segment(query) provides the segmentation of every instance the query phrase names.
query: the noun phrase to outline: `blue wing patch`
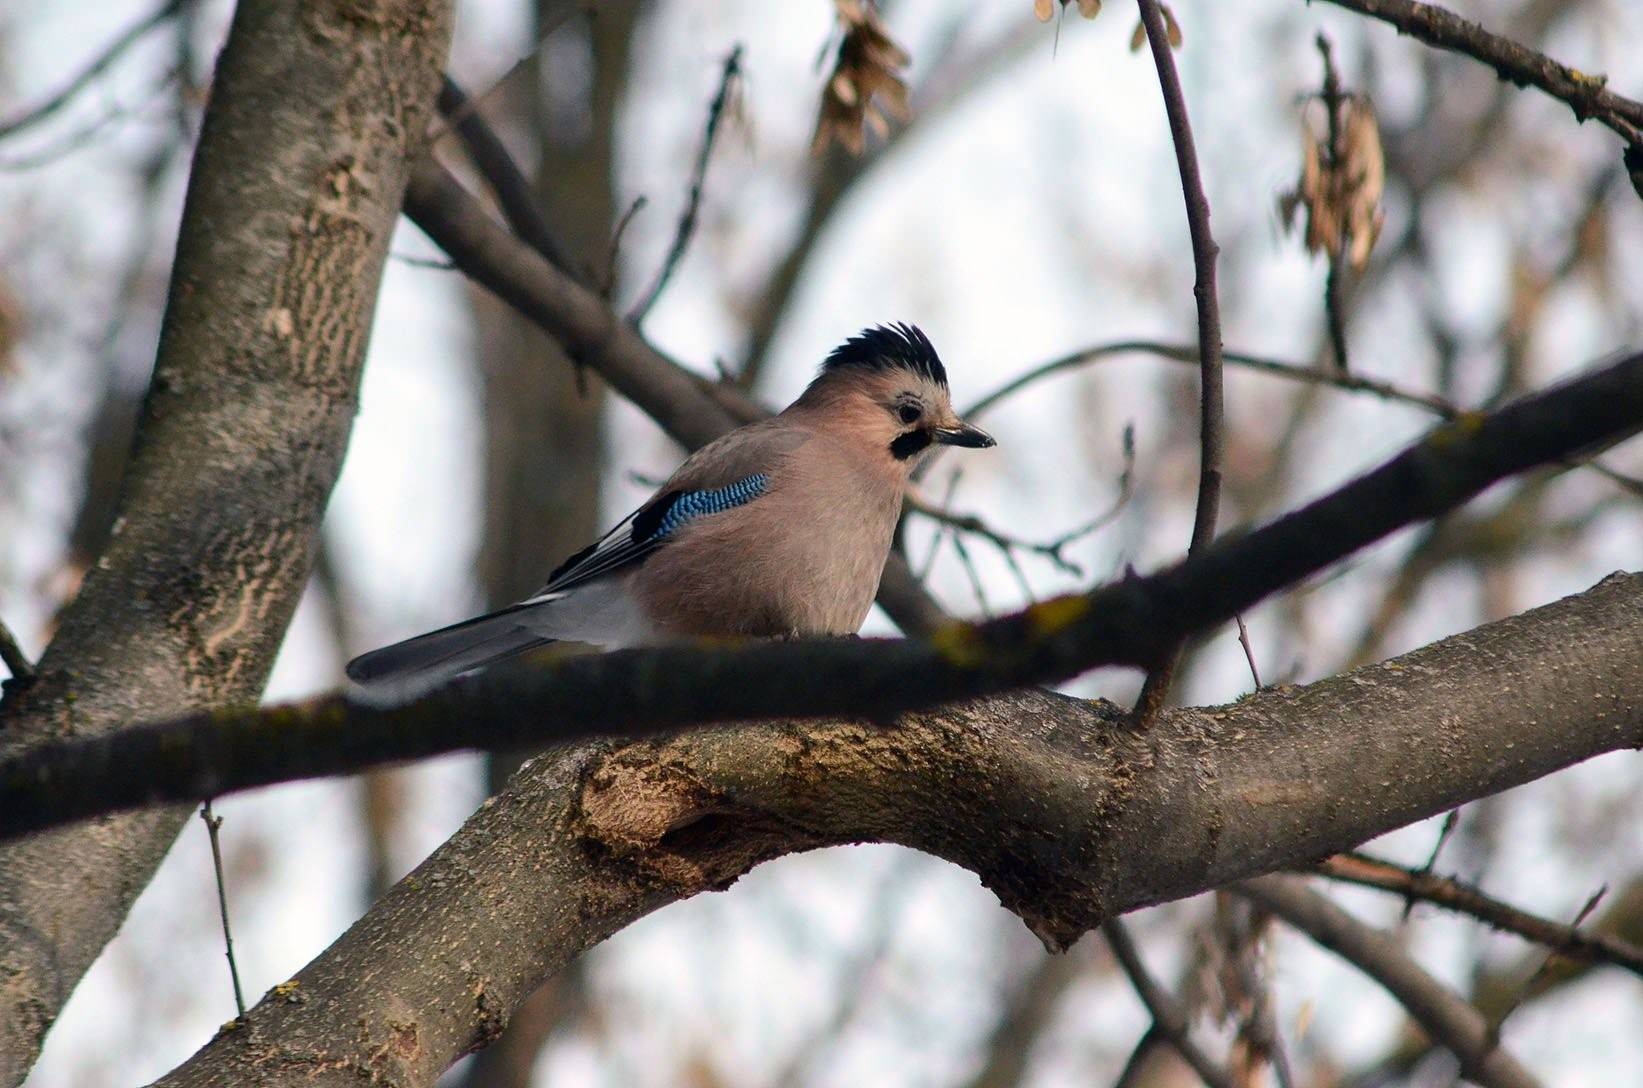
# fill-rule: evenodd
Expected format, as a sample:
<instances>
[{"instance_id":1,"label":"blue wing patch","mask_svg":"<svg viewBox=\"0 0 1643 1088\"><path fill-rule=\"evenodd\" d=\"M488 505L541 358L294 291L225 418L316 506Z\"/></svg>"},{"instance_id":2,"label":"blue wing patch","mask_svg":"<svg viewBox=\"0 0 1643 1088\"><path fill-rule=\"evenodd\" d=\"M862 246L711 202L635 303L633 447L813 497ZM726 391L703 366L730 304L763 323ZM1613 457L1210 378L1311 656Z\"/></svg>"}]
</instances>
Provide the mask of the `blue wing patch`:
<instances>
[{"instance_id":1,"label":"blue wing patch","mask_svg":"<svg viewBox=\"0 0 1643 1088\"><path fill-rule=\"evenodd\" d=\"M642 517L635 520L633 531L634 539L659 540L670 535L687 522L698 517L721 512L743 505L764 493L768 489L769 479L767 474L757 473L720 488L676 493L674 499L660 510L660 518L648 525L642 523L651 520Z\"/></svg>"},{"instance_id":2,"label":"blue wing patch","mask_svg":"<svg viewBox=\"0 0 1643 1088\"><path fill-rule=\"evenodd\" d=\"M689 521L744 505L765 493L769 486L769 474L756 473L719 488L667 492L627 517L595 544L574 555L550 575L548 583L523 604L536 603L543 597L591 580L639 559L663 543Z\"/></svg>"}]
</instances>

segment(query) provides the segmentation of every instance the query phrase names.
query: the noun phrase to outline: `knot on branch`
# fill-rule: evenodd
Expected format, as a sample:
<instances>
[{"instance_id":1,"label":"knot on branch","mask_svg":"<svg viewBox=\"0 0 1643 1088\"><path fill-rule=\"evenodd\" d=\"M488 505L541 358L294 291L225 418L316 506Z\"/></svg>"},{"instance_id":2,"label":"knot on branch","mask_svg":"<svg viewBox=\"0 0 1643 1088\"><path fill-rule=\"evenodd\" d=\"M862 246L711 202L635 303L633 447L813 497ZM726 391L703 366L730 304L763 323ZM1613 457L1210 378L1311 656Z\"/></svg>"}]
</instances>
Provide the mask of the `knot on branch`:
<instances>
[{"instance_id":1,"label":"knot on branch","mask_svg":"<svg viewBox=\"0 0 1643 1088\"><path fill-rule=\"evenodd\" d=\"M740 804L722 788L712 785L676 754L670 756L665 746L646 743L620 748L601 757L588 772L580 794L578 832L590 842L639 867L645 873L688 894L708 890L724 890L755 865L778 855L819 844L793 824L757 806Z\"/></svg>"}]
</instances>

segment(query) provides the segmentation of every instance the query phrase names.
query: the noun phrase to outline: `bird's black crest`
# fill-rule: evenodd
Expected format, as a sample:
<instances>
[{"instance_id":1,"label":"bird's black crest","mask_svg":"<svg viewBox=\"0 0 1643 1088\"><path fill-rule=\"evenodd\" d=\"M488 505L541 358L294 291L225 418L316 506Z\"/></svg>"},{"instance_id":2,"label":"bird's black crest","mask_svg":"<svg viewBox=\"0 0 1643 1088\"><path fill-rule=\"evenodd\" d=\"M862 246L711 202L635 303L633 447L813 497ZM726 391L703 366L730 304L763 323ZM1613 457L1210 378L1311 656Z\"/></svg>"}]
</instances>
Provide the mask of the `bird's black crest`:
<instances>
[{"instance_id":1,"label":"bird's black crest","mask_svg":"<svg viewBox=\"0 0 1643 1088\"><path fill-rule=\"evenodd\" d=\"M898 323L870 328L847 340L829 355L821 367L824 374L851 368L874 370L908 369L944 387L948 384L945 369L928 337L914 325Z\"/></svg>"}]
</instances>

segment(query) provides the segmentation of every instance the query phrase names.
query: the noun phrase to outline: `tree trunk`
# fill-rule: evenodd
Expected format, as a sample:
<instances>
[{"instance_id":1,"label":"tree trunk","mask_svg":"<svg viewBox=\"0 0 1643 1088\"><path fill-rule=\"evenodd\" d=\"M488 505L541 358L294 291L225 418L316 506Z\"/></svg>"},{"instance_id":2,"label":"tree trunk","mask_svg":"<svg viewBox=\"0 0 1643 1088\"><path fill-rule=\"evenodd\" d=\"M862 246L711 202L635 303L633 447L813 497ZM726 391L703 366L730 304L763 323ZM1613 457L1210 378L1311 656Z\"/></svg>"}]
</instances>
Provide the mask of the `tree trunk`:
<instances>
[{"instance_id":1,"label":"tree trunk","mask_svg":"<svg viewBox=\"0 0 1643 1088\"><path fill-rule=\"evenodd\" d=\"M320 518L337 475L357 405L357 389L381 274L412 156L420 150L448 46L451 6L443 0L311 0L302 4L241 0L223 53L195 159L156 363L114 533L40 664L40 682L2 707L0 751L17 751L44 737L104 733L148 712L178 713L257 699L309 572ZM175 805L30 837L0 848L0 1084L21 1082L69 992L118 928L188 815Z\"/></svg>"}]
</instances>

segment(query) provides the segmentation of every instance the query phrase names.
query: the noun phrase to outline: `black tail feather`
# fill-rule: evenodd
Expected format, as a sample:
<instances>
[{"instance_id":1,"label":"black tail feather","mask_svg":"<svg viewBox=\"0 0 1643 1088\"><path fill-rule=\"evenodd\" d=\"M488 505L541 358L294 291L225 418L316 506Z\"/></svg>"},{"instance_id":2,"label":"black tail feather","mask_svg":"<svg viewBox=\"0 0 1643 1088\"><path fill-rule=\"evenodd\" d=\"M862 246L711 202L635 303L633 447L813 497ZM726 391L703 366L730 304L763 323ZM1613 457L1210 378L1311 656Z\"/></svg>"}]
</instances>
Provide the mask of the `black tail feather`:
<instances>
[{"instance_id":1,"label":"black tail feather","mask_svg":"<svg viewBox=\"0 0 1643 1088\"><path fill-rule=\"evenodd\" d=\"M346 665L347 677L359 685L374 686L411 684L424 691L458 675L554 641L521 626L513 607L408 639L357 657Z\"/></svg>"}]
</instances>

